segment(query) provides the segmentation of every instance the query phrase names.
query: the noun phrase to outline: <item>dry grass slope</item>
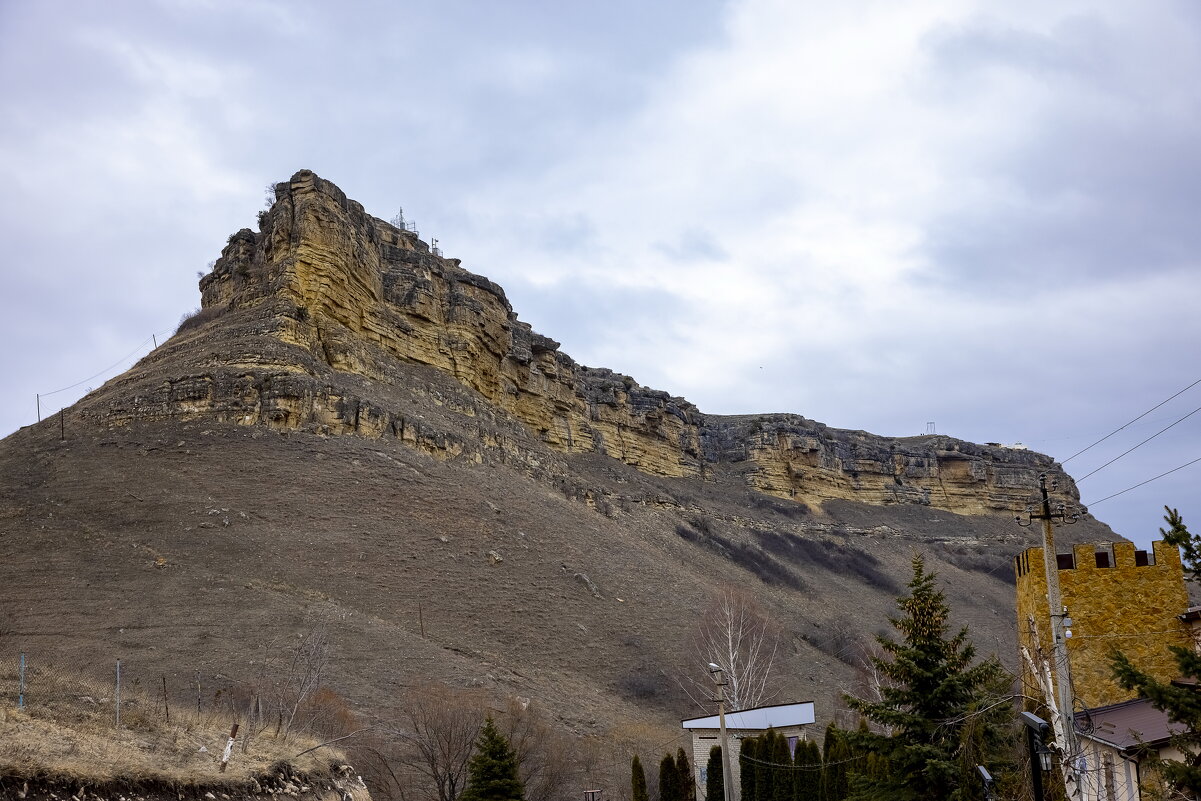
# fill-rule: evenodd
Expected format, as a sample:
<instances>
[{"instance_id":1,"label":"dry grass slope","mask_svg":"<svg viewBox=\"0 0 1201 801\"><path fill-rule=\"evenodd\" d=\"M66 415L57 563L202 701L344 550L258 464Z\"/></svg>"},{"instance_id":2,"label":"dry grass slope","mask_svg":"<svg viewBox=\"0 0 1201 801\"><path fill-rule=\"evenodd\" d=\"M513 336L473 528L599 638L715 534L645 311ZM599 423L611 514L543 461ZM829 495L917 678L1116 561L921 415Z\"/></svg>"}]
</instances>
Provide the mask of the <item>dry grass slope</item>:
<instances>
[{"instance_id":1,"label":"dry grass slope","mask_svg":"<svg viewBox=\"0 0 1201 801\"><path fill-rule=\"evenodd\" d=\"M177 715L171 723L155 712L153 698L123 693L121 726L116 727L111 687L74 675L49 671L38 678L42 699L20 707L6 700L0 711L0 798L49 797L50 788L92 788L88 797L109 798L119 787L123 794L156 796L169 789L173 797L203 796L204 791L250 798L292 785L295 792L315 798L338 783L353 786L357 781L344 766L344 754L330 746L315 749L321 742L307 735L271 737L268 733L251 739L243 751L244 738L240 738L223 773L219 764L227 741L232 718L225 710L214 710L201 716ZM6 683L16 682L15 672L8 666L0 677Z\"/></svg>"}]
</instances>

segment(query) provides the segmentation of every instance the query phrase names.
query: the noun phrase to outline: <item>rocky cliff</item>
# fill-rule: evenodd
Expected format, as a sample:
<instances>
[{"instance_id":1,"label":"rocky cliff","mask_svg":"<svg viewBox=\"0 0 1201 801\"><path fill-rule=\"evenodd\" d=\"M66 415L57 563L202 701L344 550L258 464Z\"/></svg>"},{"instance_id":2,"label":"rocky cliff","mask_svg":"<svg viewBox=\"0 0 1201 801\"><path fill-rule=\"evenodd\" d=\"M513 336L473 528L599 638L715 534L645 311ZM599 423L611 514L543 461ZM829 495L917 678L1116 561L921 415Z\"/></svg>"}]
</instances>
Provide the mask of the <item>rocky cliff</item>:
<instances>
[{"instance_id":1,"label":"rocky cliff","mask_svg":"<svg viewBox=\"0 0 1201 801\"><path fill-rule=\"evenodd\" d=\"M1023 505L1039 471L1054 473L1069 496L1078 497L1073 484L1048 457L1020 449L976 445L946 437L885 438L858 431L836 430L796 415L713 416L704 414L686 400L643 387L626 375L578 365L551 340L518 319L500 286L431 251L415 234L371 216L333 184L306 170L276 186L276 203L260 216L260 232L244 229L234 234L211 272L200 281L203 307L193 327L195 335L220 316L275 339L279 348L212 353L207 370L115 400L108 412L109 419L208 416L250 424L399 438L434 454L485 459L498 448L520 457L518 446L481 428L478 437L464 438L449 430L436 430L367 392L349 394L329 380L329 371L386 384L391 381L390 362L426 365L450 375L474 393L460 398L458 414L484 418L498 410L522 424L546 445L560 453L603 453L655 476L700 477L715 463L742 464L749 487L815 507L832 498L877 504L919 504L972 515L1008 511Z\"/></svg>"}]
</instances>

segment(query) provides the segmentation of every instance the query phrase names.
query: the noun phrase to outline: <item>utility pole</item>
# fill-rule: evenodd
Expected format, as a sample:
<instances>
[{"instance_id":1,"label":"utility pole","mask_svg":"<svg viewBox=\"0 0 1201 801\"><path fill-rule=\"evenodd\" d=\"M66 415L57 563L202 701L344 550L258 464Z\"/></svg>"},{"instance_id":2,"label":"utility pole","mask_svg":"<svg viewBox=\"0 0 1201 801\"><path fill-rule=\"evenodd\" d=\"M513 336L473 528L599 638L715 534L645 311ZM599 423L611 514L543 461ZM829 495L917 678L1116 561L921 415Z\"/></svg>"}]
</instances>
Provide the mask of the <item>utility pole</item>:
<instances>
[{"instance_id":1,"label":"utility pole","mask_svg":"<svg viewBox=\"0 0 1201 801\"><path fill-rule=\"evenodd\" d=\"M1065 640L1072 635L1066 623L1071 623L1062 602L1054 537L1053 522L1069 525L1079 521L1079 513L1067 511L1065 504L1061 503L1052 511L1047 486L1047 475L1043 473L1038 476L1041 499L1039 511L1030 510L1025 524L1018 515L1017 523L1027 528L1035 519L1043 522L1043 551L1054 663L1055 699L1046 699L1056 707L1059 718L1061 731L1057 732L1063 751L1061 757L1066 792L1069 799L1080 799L1082 790L1080 778L1077 774L1076 758L1079 753L1078 742L1076 737L1070 667Z\"/></svg>"},{"instance_id":2,"label":"utility pole","mask_svg":"<svg viewBox=\"0 0 1201 801\"><path fill-rule=\"evenodd\" d=\"M736 801L733 792L733 781L725 718L725 688L728 682L725 678L725 671L714 663L710 663L709 668L717 689L717 698L719 714L719 738L722 760L723 786L724 801Z\"/></svg>"}]
</instances>

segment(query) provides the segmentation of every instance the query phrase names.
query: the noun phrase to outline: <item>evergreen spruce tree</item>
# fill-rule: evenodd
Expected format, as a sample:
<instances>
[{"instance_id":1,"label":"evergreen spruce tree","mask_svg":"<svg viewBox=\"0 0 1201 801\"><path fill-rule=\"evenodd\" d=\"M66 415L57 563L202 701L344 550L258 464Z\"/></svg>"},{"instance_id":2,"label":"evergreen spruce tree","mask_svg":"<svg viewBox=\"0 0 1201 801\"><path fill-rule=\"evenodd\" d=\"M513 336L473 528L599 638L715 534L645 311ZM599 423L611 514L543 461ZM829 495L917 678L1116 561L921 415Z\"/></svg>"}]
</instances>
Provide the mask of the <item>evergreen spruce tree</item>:
<instances>
[{"instance_id":1,"label":"evergreen spruce tree","mask_svg":"<svg viewBox=\"0 0 1201 801\"><path fill-rule=\"evenodd\" d=\"M517 756L507 739L497 730L493 721L489 715L476 742L476 751L469 761L467 786L459 797L460 801L523 801L524 789L518 774Z\"/></svg>"},{"instance_id":2,"label":"evergreen spruce tree","mask_svg":"<svg viewBox=\"0 0 1201 801\"><path fill-rule=\"evenodd\" d=\"M1201 799L1201 688L1201 655L1189 648L1169 646L1184 682L1162 682L1137 667L1122 653L1114 653L1112 663L1114 675L1119 684L1150 700L1153 706L1167 713L1169 719L1186 727L1184 731L1172 738L1171 744L1183 754L1184 760L1165 760L1160 767L1164 777L1175 789ZM1198 537L1189 533L1177 510L1165 507L1168 530L1160 529L1164 542L1181 548L1185 571L1191 581L1201 582L1201 542Z\"/></svg>"},{"instance_id":3,"label":"evergreen spruce tree","mask_svg":"<svg viewBox=\"0 0 1201 801\"><path fill-rule=\"evenodd\" d=\"M632 760L631 769L631 801L649 801L649 797L645 772L638 755L634 755Z\"/></svg>"},{"instance_id":4,"label":"evergreen spruce tree","mask_svg":"<svg viewBox=\"0 0 1201 801\"><path fill-rule=\"evenodd\" d=\"M724 780L724 770L721 747L715 745L711 749L707 765L706 778L705 801L725 801Z\"/></svg>"},{"instance_id":5,"label":"evergreen spruce tree","mask_svg":"<svg viewBox=\"0 0 1201 801\"><path fill-rule=\"evenodd\" d=\"M684 749L679 747L676 757L676 766L677 776L681 786L681 801L696 801L696 785L695 776Z\"/></svg>"},{"instance_id":6,"label":"evergreen spruce tree","mask_svg":"<svg viewBox=\"0 0 1201 801\"><path fill-rule=\"evenodd\" d=\"M794 774L793 795L794 801L820 801L821 777L821 766L822 762L821 751L815 742L809 741L800 741L797 746L794 756Z\"/></svg>"},{"instance_id":7,"label":"evergreen spruce tree","mask_svg":"<svg viewBox=\"0 0 1201 801\"><path fill-rule=\"evenodd\" d=\"M682 784L679 777L674 757L670 753L666 753L660 762L659 785L659 801L684 801L682 794Z\"/></svg>"},{"instance_id":8,"label":"evergreen spruce tree","mask_svg":"<svg viewBox=\"0 0 1201 801\"><path fill-rule=\"evenodd\" d=\"M935 575L926 572L920 555L913 560L913 574L908 595L897 600L903 616L890 620L901 639L877 638L886 656L873 659L876 669L887 679L880 702L844 695L849 706L869 720L888 726L893 733L890 737L860 731L852 735L860 748L884 756L888 765L887 777L862 775L854 783L854 798L886 801L958 801L978 796L978 782L973 769L976 763L995 765L1002 759L1003 731L1012 719L1004 671L994 658L973 665L975 654L965 627L953 635L948 634L949 609L944 596L935 586ZM963 757L970 752L971 764Z\"/></svg>"}]
</instances>

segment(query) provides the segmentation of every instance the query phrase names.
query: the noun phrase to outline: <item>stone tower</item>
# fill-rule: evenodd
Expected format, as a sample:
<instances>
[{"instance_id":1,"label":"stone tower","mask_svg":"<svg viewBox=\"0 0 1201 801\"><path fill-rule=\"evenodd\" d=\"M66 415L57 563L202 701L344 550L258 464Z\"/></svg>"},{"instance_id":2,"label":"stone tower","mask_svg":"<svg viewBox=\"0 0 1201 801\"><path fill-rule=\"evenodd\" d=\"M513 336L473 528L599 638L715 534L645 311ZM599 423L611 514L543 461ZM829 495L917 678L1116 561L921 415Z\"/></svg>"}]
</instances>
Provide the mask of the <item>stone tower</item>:
<instances>
[{"instance_id":1,"label":"stone tower","mask_svg":"<svg viewBox=\"0 0 1201 801\"><path fill-rule=\"evenodd\" d=\"M1137 550L1132 542L1075 545L1072 552L1057 554L1059 580L1064 605L1072 621L1072 636L1067 642L1074 696L1078 707L1095 708L1131 699L1135 695L1113 682L1109 657L1114 650L1122 651L1138 666L1164 682L1177 676L1176 664L1167 648L1171 645L1187 646L1193 643L1187 625L1178 617L1189 608L1178 549L1161 541L1155 541L1150 552ZM1018 637L1023 681L1028 695L1038 695L1025 652L1039 662L1041 653L1052 664L1049 614L1042 547L1032 547L1016 557Z\"/></svg>"}]
</instances>

